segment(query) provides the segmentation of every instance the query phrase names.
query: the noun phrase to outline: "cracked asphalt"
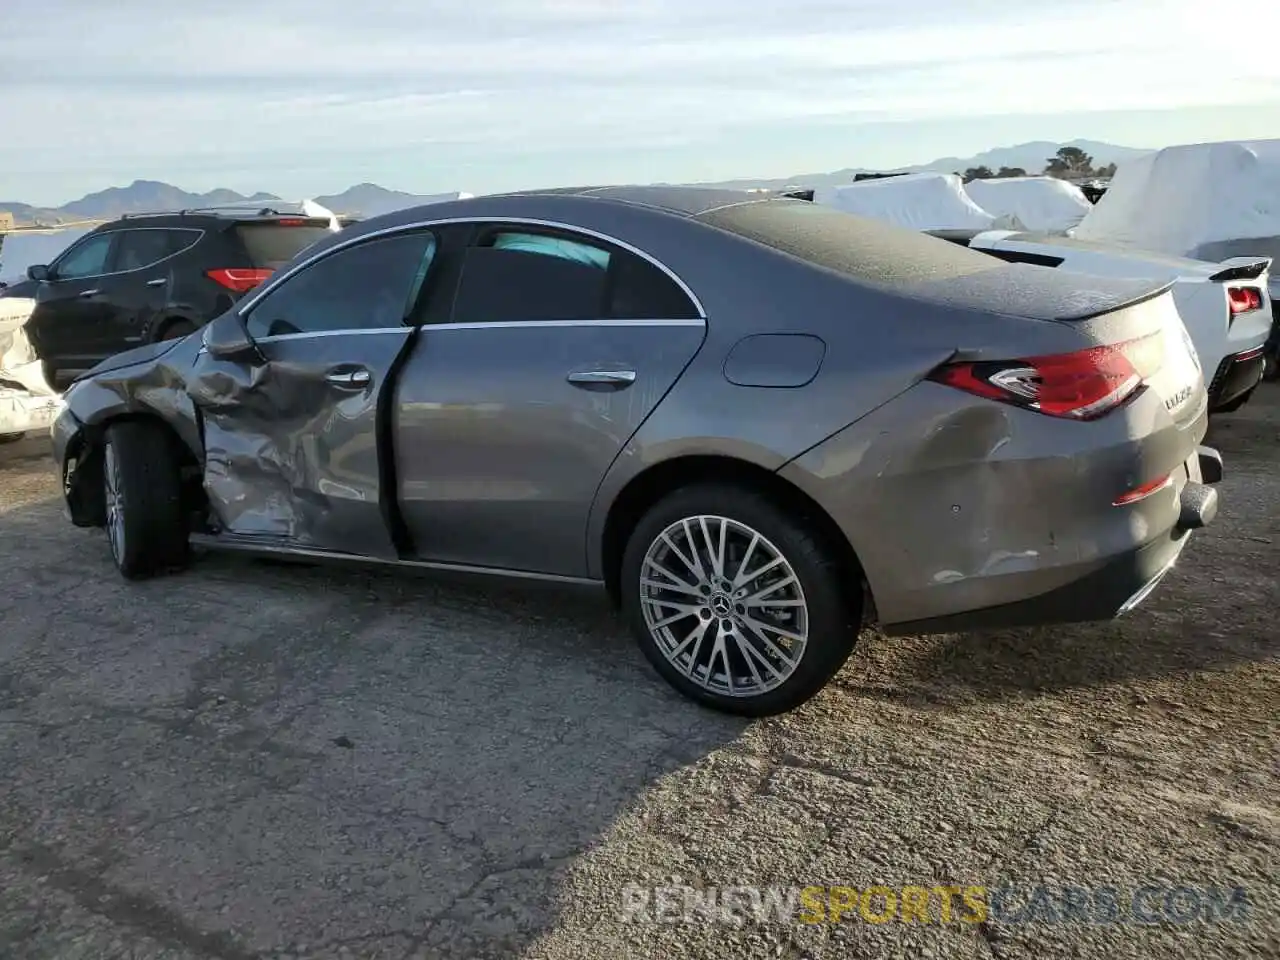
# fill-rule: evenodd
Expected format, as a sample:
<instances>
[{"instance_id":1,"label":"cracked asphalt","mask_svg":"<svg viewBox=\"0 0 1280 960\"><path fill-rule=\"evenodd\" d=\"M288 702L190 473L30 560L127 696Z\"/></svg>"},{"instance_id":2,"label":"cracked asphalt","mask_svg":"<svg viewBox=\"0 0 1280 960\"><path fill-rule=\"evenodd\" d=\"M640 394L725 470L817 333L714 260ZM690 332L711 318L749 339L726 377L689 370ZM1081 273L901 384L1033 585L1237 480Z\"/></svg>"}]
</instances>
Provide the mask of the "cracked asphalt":
<instances>
[{"instance_id":1,"label":"cracked asphalt","mask_svg":"<svg viewBox=\"0 0 1280 960\"><path fill-rule=\"evenodd\" d=\"M62 520L44 437L0 448L0 953L7 960L250 960L448 957L607 958L1199 958L1280 956L1280 628L1280 388L1271 385L1213 431L1228 463L1222 516L1189 547L1178 570L1143 608L1124 621L1080 627L892 639L869 633L831 689L793 715L750 724L699 711L656 679L602 601L578 593L204 557L185 575L128 585L110 571L104 538ZM625 923L621 912L625 885L917 885L922 884L1243 885L1253 908L1244 919L1151 925L971 924Z\"/></svg>"}]
</instances>

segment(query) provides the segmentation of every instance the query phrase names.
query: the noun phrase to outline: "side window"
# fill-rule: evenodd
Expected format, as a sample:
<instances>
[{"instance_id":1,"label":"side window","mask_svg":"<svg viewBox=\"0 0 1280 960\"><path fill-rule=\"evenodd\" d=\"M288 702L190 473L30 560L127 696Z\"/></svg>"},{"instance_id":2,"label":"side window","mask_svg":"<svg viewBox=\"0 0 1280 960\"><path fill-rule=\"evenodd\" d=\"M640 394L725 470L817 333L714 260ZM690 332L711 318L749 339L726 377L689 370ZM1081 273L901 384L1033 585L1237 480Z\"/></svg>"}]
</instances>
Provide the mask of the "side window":
<instances>
[{"instance_id":1,"label":"side window","mask_svg":"<svg viewBox=\"0 0 1280 960\"><path fill-rule=\"evenodd\" d=\"M607 315L606 301L611 253L602 247L557 236L504 231L490 236L487 241L466 251L450 320L455 323L487 323L598 319Z\"/></svg>"},{"instance_id":2,"label":"side window","mask_svg":"<svg viewBox=\"0 0 1280 960\"><path fill-rule=\"evenodd\" d=\"M54 278L58 280L71 280L101 275L107 272L108 257L114 234L102 234L87 239L70 249L54 266Z\"/></svg>"},{"instance_id":3,"label":"side window","mask_svg":"<svg viewBox=\"0 0 1280 960\"><path fill-rule=\"evenodd\" d=\"M436 243L433 234L423 232L371 240L327 256L281 283L249 311L246 328L254 338L292 334L357 329L377 329L401 326L412 309L434 258Z\"/></svg>"},{"instance_id":4,"label":"side window","mask_svg":"<svg viewBox=\"0 0 1280 960\"><path fill-rule=\"evenodd\" d=\"M610 317L618 319L697 319L699 314L693 302L678 284L660 268L638 256L624 252L615 256L611 286Z\"/></svg>"},{"instance_id":5,"label":"side window","mask_svg":"<svg viewBox=\"0 0 1280 960\"><path fill-rule=\"evenodd\" d=\"M170 231L159 229L137 229L123 231L116 246L114 271L129 271L145 268L169 256L173 251Z\"/></svg>"},{"instance_id":6,"label":"side window","mask_svg":"<svg viewBox=\"0 0 1280 960\"><path fill-rule=\"evenodd\" d=\"M167 230L169 251L170 256L187 251L192 247L202 238L203 234L202 230L188 229Z\"/></svg>"}]
</instances>

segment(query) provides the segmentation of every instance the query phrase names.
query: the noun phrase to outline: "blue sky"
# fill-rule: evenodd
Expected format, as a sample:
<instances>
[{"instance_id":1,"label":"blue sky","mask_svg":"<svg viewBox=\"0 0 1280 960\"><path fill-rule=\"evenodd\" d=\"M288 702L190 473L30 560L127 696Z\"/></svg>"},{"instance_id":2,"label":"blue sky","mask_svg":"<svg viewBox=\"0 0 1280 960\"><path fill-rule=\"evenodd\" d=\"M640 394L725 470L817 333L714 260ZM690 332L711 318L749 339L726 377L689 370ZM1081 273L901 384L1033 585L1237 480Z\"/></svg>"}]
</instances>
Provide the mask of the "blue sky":
<instances>
[{"instance_id":1,"label":"blue sky","mask_svg":"<svg viewBox=\"0 0 1280 960\"><path fill-rule=\"evenodd\" d=\"M518 0L221 0L212 4L165 0L5 0L0 35L0 199L57 205L92 190L141 178L165 180L196 191L219 186L300 196L330 193L365 179L414 192L493 190L553 184L780 176L853 166L890 167L1030 140L1087 137L1147 148L1200 140L1280 137L1280 60L1265 42L1250 54L1251 38L1280 36L1280 10L1269 0L1088 0L1041 5L992 0Z\"/></svg>"}]
</instances>

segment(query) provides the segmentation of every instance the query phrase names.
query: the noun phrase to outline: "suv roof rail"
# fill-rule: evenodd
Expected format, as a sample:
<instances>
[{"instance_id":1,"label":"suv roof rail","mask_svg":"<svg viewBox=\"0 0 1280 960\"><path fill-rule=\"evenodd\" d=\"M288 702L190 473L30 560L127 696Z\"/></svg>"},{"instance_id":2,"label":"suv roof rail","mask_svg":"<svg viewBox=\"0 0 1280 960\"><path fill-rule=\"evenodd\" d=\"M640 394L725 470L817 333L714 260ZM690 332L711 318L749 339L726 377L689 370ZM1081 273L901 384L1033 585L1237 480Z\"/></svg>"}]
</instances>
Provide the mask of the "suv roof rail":
<instances>
[{"instance_id":1,"label":"suv roof rail","mask_svg":"<svg viewBox=\"0 0 1280 960\"><path fill-rule=\"evenodd\" d=\"M176 209L124 213L119 219L159 216L177 216L201 214L255 216L265 217L284 215L306 215L303 202L289 201L243 201L234 203L191 207Z\"/></svg>"}]
</instances>

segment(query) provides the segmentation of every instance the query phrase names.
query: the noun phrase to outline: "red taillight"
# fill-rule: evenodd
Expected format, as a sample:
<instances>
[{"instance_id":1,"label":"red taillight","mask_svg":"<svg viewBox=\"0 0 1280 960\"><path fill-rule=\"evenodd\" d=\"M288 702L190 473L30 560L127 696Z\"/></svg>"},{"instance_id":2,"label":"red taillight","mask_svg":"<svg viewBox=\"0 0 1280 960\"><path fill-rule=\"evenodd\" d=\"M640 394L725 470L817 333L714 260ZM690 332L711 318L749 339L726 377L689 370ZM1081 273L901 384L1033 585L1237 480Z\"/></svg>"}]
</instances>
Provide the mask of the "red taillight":
<instances>
[{"instance_id":1,"label":"red taillight","mask_svg":"<svg viewBox=\"0 0 1280 960\"><path fill-rule=\"evenodd\" d=\"M277 226L303 226L307 225L308 221L304 219L291 218L289 219L280 219L274 222Z\"/></svg>"},{"instance_id":2,"label":"red taillight","mask_svg":"<svg viewBox=\"0 0 1280 960\"><path fill-rule=\"evenodd\" d=\"M933 372L928 379L986 398L1027 408L1050 416L1079 420L1096 419L1123 403L1141 387L1144 375L1149 376L1158 365L1143 362L1157 345L1148 337L1122 344L1094 347L1070 353L1006 361L963 362L944 365Z\"/></svg>"},{"instance_id":3,"label":"red taillight","mask_svg":"<svg viewBox=\"0 0 1280 960\"><path fill-rule=\"evenodd\" d=\"M1140 501L1164 489L1173 483L1172 473L1133 489L1116 498L1113 502L1113 506L1122 506Z\"/></svg>"},{"instance_id":4,"label":"red taillight","mask_svg":"<svg viewBox=\"0 0 1280 960\"><path fill-rule=\"evenodd\" d=\"M1226 290L1230 314L1233 316L1261 309L1263 303L1261 291L1252 287L1228 287Z\"/></svg>"},{"instance_id":5,"label":"red taillight","mask_svg":"<svg viewBox=\"0 0 1280 960\"><path fill-rule=\"evenodd\" d=\"M210 270L205 273L211 279L230 290L240 293L247 292L262 283L272 275L273 271L269 269L248 269L224 268Z\"/></svg>"}]
</instances>

